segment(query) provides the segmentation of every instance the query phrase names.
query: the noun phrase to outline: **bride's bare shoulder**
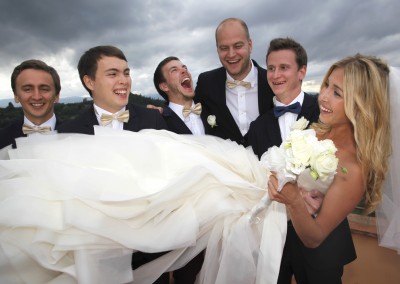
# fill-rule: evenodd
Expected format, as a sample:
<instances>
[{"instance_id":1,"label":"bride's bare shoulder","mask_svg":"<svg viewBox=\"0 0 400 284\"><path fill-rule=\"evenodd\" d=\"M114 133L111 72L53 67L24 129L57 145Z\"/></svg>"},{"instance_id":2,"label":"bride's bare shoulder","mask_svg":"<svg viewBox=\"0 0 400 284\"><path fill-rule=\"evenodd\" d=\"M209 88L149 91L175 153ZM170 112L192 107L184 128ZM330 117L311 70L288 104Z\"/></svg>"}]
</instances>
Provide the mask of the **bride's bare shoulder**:
<instances>
[{"instance_id":1,"label":"bride's bare shoulder","mask_svg":"<svg viewBox=\"0 0 400 284\"><path fill-rule=\"evenodd\" d=\"M351 151L342 150L337 152L337 156L339 160L338 165L337 174L342 178L345 180L358 180L362 183L362 169L361 165L358 160L355 152Z\"/></svg>"}]
</instances>

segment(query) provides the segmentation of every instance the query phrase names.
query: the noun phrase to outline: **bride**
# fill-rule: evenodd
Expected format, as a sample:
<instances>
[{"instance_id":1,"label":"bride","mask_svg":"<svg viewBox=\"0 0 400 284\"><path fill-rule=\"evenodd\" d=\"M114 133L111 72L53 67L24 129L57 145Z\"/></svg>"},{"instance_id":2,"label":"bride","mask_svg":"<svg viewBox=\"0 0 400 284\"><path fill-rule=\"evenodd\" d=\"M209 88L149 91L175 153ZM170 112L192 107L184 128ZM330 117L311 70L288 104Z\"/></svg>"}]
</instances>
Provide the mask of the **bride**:
<instances>
[{"instance_id":1,"label":"bride","mask_svg":"<svg viewBox=\"0 0 400 284\"><path fill-rule=\"evenodd\" d=\"M285 206L279 202L264 203L269 174L251 151L233 142L209 136L199 137L175 134L167 131L145 130L138 133L100 128L95 128L96 135L63 134L41 137L19 138L16 149L2 151L9 159L0 161L0 283L151 283L166 271L173 271L182 266L207 247L204 264L197 281L201 283L276 283L286 234L287 219ZM395 239L400 229L393 216L399 212L399 193L385 190L398 188L399 179L393 172L390 176L391 186L385 188L382 206L382 244L400 249L399 239ZM147 252L171 251L132 272L130 264L131 254L136 250ZM392 173L399 158L399 153L393 149ZM398 98L391 96L391 108L399 107ZM399 70L392 68L391 72L399 78Z\"/></svg>"},{"instance_id":2,"label":"bride","mask_svg":"<svg viewBox=\"0 0 400 284\"><path fill-rule=\"evenodd\" d=\"M298 179L297 184L286 184L280 192L276 191L277 186L275 177L270 178L268 188L271 199L285 204L291 219L291 225L288 224L287 239L282 259L282 265L278 283L290 283L293 272L298 283L341 283L344 265L354 260L356 256L346 218L363 199L366 213L374 211L382 196L382 187L389 168L389 159L391 151L390 128L390 108L388 92L389 86L389 69L386 63L376 57L357 54L338 61L332 65L323 79L318 99L320 106L319 122L310 126L315 130L320 141L327 139L333 141L337 150L336 155L339 166L335 167L337 172L325 195L322 205L317 215L310 216L302 201L302 196L297 188L302 180ZM329 162L322 168L329 167ZM316 146L313 151L319 151Z\"/></svg>"}]
</instances>

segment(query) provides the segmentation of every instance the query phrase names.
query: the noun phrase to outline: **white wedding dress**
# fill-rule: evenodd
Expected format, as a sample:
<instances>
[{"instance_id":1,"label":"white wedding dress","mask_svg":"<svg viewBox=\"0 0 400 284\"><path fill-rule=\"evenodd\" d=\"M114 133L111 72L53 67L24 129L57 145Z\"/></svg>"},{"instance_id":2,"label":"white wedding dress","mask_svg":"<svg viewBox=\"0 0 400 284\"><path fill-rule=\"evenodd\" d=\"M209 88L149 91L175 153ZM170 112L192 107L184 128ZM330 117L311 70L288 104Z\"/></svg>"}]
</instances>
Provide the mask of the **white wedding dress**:
<instances>
[{"instance_id":1,"label":"white wedding dress","mask_svg":"<svg viewBox=\"0 0 400 284\"><path fill-rule=\"evenodd\" d=\"M167 131L145 130L138 133L95 127L96 135L64 134L17 139L17 149L5 150L1 154L10 158L0 161L0 283L151 283L166 271L171 271L183 266L201 251L207 248L203 267L197 279L197 283L276 283L286 234L286 211L284 205L275 202L269 203L265 196L268 174L252 151L232 142L209 136L177 135ZM171 251L132 272L131 267L131 253L136 250L147 252ZM264 208L260 200L269 205L255 216L255 211Z\"/></svg>"}]
</instances>

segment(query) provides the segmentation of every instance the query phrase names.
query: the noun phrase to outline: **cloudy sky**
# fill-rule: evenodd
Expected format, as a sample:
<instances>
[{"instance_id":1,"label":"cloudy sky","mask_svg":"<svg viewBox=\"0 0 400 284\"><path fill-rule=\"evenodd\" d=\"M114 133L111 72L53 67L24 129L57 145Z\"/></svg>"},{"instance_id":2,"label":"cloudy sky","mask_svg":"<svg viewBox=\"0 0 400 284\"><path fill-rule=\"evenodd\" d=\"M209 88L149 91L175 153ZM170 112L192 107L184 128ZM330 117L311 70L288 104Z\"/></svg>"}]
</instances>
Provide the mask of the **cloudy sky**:
<instances>
[{"instance_id":1,"label":"cloudy sky","mask_svg":"<svg viewBox=\"0 0 400 284\"><path fill-rule=\"evenodd\" d=\"M244 1L222 0L112 0L0 0L0 99L13 98L10 83L10 76L14 67L24 60L34 58L43 60L57 69L62 81L61 97L87 95L78 78L76 66L82 53L95 45L111 44L121 48L127 56L133 80L132 90L146 96L158 97L152 83L153 72L160 60L171 55L178 56L189 68L195 82L199 73L220 66L216 51L214 33L219 21L229 17L239 17L247 22L253 42L252 58L265 68L265 53L270 40L276 37L292 37L298 41L306 48L309 57L308 72L303 86L305 90L316 91L324 73L331 63L341 58L358 52L382 57L394 66L400 66L400 0L340 0L330 1L308 0L250 0Z\"/></svg>"}]
</instances>

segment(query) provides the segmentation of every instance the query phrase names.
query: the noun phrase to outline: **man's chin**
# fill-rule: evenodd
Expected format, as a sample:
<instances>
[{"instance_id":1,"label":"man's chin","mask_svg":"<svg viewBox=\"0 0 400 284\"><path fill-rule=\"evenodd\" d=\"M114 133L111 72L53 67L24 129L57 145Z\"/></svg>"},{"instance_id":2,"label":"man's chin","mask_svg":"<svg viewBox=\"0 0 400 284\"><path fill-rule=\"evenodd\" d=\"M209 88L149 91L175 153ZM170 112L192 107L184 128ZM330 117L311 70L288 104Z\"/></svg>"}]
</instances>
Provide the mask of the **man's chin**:
<instances>
[{"instance_id":1,"label":"man's chin","mask_svg":"<svg viewBox=\"0 0 400 284\"><path fill-rule=\"evenodd\" d=\"M129 101L128 97L124 98L120 98L120 100L116 103L122 108L127 105Z\"/></svg>"},{"instance_id":2,"label":"man's chin","mask_svg":"<svg viewBox=\"0 0 400 284\"><path fill-rule=\"evenodd\" d=\"M230 76L234 78L236 77L240 77L239 76L241 72L240 73L240 68L234 68L230 67L232 68L226 68L227 71Z\"/></svg>"},{"instance_id":3,"label":"man's chin","mask_svg":"<svg viewBox=\"0 0 400 284\"><path fill-rule=\"evenodd\" d=\"M35 108L37 109L31 109L29 112L31 117L37 118L41 118L42 117L47 116L47 112L43 109L39 109Z\"/></svg>"},{"instance_id":4,"label":"man's chin","mask_svg":"<svg viewBox=\"0 0 400 284\"><path fill-rule=\"evenodd\" d=\"M183 92L183 96L187 98L193 99L195 95L194 91L192 90L188 91Z\"/></svg>"}]
</instances>

